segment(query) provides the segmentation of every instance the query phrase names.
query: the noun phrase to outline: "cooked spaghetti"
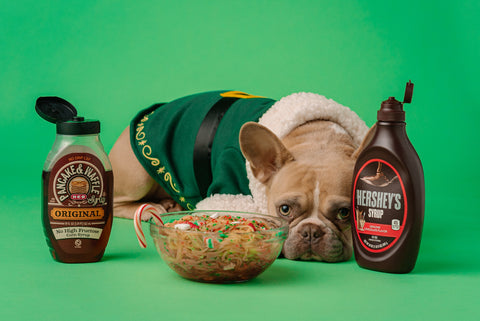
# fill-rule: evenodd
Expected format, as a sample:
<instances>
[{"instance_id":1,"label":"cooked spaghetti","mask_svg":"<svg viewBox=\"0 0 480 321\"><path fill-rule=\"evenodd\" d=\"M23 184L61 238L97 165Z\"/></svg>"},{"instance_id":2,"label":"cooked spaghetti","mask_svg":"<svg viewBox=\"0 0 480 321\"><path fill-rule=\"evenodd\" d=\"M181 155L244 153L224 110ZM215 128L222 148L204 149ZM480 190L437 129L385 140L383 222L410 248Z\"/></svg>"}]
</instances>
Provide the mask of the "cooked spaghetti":
<instances>
[{"instance_id":1,"label":"cooked spaghetti","mask_svg":"<svg viewBox=\"0 0 480 321\"><path fill-rule=\"evenodd\" d=\"M251 218L241 216L221 215L215 214L211 216L205 215L187 215L170 222L166 222L163 227L151 224L152 235L158 250L168 265L181 275L187 278L205 282L233 282L251 279L263 271L276 259L280 252L286 235L285 230L270 220L263 219L259 216Z\"/></svg>"}]
</instances>

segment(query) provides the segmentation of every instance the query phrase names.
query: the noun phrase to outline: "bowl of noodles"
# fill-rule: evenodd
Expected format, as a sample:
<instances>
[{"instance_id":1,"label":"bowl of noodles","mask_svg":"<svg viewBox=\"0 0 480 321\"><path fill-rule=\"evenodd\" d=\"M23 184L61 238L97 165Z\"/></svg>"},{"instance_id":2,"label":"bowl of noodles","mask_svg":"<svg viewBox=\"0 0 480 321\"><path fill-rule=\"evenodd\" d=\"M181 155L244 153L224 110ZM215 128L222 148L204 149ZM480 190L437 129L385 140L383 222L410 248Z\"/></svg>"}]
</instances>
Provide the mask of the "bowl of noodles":
<instances>
[{"instance_id":1,"label":"bowl of noodles","mask_svg":"<svg viewBox=\"0 0 480 321\"><path fill-rule=\"evenodd\" d=\"M147 247L141 226L141 214L147 212L153 215L150 221L150 234L158 252L165 263L182 277L195 281L213 283L230 283L243 282L253 279L268 268L279 255L288 233L288 224L280 218L256 213L225 211L191 211L175 212L164 214L156 214L154 209L148 205L142 205L136 212L134 222L139 242L142 247Z\"/></svg>"}]
</instances>

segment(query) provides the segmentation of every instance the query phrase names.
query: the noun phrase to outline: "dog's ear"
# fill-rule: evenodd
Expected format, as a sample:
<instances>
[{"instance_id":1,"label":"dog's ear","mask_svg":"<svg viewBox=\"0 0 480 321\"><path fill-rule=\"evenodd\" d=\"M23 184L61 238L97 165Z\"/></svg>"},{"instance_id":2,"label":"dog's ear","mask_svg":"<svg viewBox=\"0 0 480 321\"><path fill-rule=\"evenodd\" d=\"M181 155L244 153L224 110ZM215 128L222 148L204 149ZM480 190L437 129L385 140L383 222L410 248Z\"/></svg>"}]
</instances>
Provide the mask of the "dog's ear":
<instances>
[{"instance_id":1,"label":"dog's ear","mask_svg":"<svg viewBox=\"0 0 480 321\"><path fill-rule=\"evenodd\" d=\"M363 150L371 141L375 133L376 129L376 124L374 124L368 131L359 147L356 150L352 155L352 158L357 159L359 155Z\"/></svg>"},{"instance_id":2,"label":"dog's ear","mask_svg":"<svg viewBox=\"0 0 480 321\"><path fill-rule=\"evenodd\" d=\"M243 125L240 131L239 139L241 151L250 164L252 172L257 179L264 184L286 163L294 160L294 158L277 136L264 126L254 122L248 122Z\"/></svg>"}]
</instances>

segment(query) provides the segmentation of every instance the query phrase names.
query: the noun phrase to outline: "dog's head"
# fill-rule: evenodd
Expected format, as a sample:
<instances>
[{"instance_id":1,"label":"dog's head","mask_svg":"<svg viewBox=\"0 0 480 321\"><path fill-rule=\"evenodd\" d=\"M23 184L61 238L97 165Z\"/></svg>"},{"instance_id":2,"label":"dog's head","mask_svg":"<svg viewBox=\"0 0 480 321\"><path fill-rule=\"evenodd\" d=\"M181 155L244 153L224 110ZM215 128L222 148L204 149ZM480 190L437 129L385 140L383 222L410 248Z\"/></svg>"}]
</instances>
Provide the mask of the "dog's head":
<instances>
[{"instance_id":1,"label":"dog's head","mask_svg":"<svg viewBox=\"0 0 480 321\"><path fill-rule=\"evenodd\" d=\"M283 249L284 256L289 259L313 260L331 262L348 260L352 254L352 239L350 223L351 193L352 176L356 158L360 149L355 147L350 136L339 126L331 122L323 121L316 121L298 127L281 140L268 129L256 123L248 123L243 126L240 135L240 144L243 154L249 162L253 174L266 188L269 214L281 217L289 222L289 233Z\"/></svg>"}]
</instances>

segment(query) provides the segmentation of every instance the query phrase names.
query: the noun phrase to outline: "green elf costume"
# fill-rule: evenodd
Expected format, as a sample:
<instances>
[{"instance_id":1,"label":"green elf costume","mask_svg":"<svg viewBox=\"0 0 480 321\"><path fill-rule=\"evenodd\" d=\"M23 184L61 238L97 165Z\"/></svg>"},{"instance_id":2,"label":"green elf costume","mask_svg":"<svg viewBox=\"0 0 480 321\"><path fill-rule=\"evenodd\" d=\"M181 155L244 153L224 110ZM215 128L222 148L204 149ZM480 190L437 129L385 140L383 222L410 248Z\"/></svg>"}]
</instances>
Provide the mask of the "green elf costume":
<instances>
[{"instance_id":1,"label":"green elf costume","mask_svg":"<svg viewBox=\"0 0 480 321\"><path fill-rule=\"evenodd\" d=\"M312 120L328 120L338 123L351 136L356 144L360 144L368 129L364 122L350 109L320 95L309 93L298 93L287 96L278 101L260 96L253 96L239 91L214 91L187 96L168 103L154 105L140 112L131 122L131 145L139 161L147 171L177 203L186 209L206 209L251 211L265 213L267 209L267 204L265 188L253 175L249 165L241 153L238 138L241 126L248 121L256 121L268 128L281 139L297 126Z\"/></svg>"}]
</instances>

